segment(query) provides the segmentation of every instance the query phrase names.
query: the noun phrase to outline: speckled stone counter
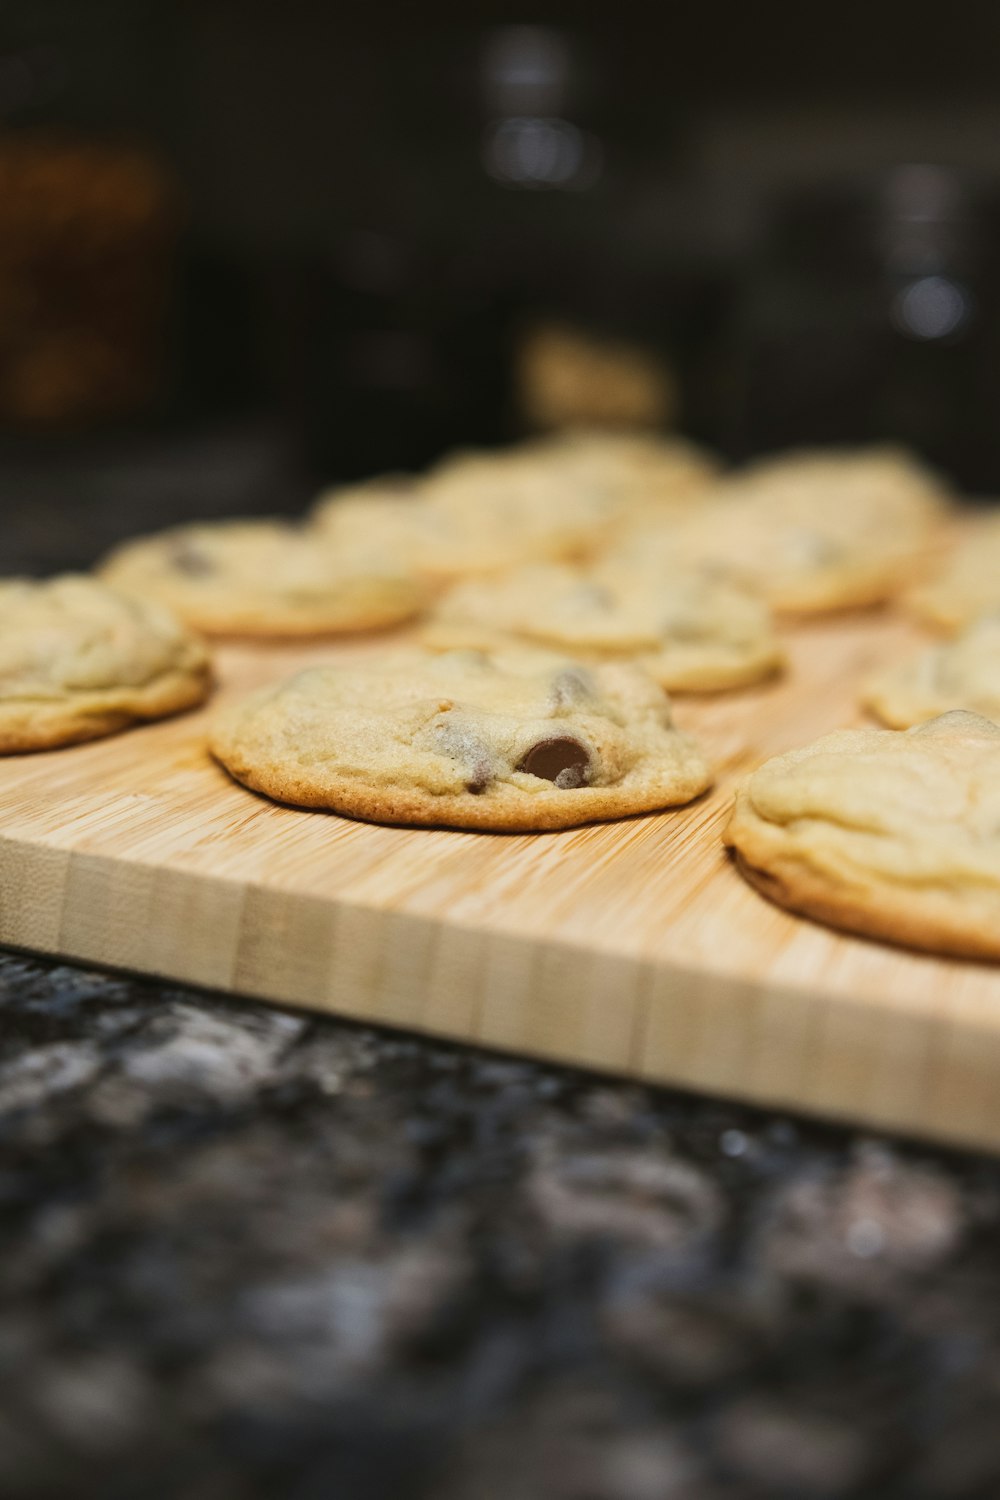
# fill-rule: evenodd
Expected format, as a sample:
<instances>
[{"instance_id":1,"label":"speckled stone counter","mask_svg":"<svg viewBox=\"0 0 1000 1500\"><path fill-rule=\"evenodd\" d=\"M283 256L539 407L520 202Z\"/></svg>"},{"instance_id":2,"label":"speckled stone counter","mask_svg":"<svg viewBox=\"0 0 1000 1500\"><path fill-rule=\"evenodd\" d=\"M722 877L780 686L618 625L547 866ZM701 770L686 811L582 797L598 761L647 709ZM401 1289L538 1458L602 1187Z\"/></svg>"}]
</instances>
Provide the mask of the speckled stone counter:
<instances>
[{"instance_id":1,"label":"speckled stone counter","mask_svg":"<svg viewBox=\"0 0 1000 1500\"><path fill-rule=\"evenodd\" d=\"M99 1494L106 1500L226 1500L248 1494L295 1500L675 1500L996 1497L1000 1486L1000 1164L916 1148L695 1099L149 983L0 955L0 1494L7 1500Z\"/></svg>"}]
</instances>

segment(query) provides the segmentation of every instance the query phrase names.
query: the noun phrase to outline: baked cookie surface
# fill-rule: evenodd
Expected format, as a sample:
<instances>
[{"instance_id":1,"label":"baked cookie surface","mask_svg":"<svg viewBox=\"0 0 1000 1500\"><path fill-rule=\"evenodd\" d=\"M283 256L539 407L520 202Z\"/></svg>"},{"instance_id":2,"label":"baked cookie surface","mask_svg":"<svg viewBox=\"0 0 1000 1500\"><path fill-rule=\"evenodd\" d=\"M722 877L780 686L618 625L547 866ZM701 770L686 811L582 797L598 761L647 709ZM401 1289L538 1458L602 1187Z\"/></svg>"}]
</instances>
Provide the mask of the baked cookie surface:
<instances>
[{"instance_id":1,"label":"baked cookie surface","mask_svg":"<svg viewBox=\"0 0 1000 1500\"><path fill-rule=\"evenodd\" d=\"M560 476L514 449L508 453L454 453L425 476L383 476L364 485L330 491L320 498L312 514L316 525L337 548L376 547L406 556L431 584L449 583L460 577L489 574L532 561L586 556L605 540L614 510L598 486L569 475Z\"/></svg>"},{"instance_id":2,"label":"baked cookie surface","mask_svg":"<svg viewBox=\"0 0 1000 1500\"><path fill-rule=\"evenodd\" d=\"M685 507L709 491L718 478L721 466L712 454L683 438L650 433L601 431L589 428L570 428L555 435L523 445L521 450L526 460L533 460L551 473L596 488L611 506L616 523Z\"/></svg>"},{"instance_id":3,"label":"baked cookie surface","mask_svg":"<svg viewBox=\"0 0 1000 1500\"><path fill-rule=\"evenodd\" d=\"M316 523L335 548L371 547L408 557L418 575L434 588L467 576L487 575L535 560L579 555L591 548L595 525L577 515L555 514L551 495L536 505L522 493L498 491L495 479L462 503L433 496L416 482L407 494L374 484L364 494L354 491L323 497L314 513Z\"/></svg>"},{"instance_id":4,"label":"baked cookie surface","mask_svg":"<svg viewBox=\"0 0 1000 1500\"><path fill-rule=\"evenodd\" d=\"M590 660L635 660L668 690L706 692L746 685L772 674L784 659L765 604L728 583L694 571L674 573L609 566L584 571L560 564L518 569L497 579L472 581L458 586L441 601L424 628L423 638L432 648L467 647L486 649L504 639L528 641Z\"/></svg>"},{"instance_id":5,"label":"baked cookie surface","mask_svg":"<svg viewBox=\"0 0 1000 1500\"><path fill-rule=\"evenodd\" d=\"M703 566L756 591L778 611L815 613L880 603L916 581L926 569L947 505L931 479L892 452L871 455L837 458L821 455L797 455L759 465L722 484L689 515L633 528L614 553L633 566L644 561Z\"/></svg>"},{"instance_id":6,"label":"baked cookie surface","mask_svg":"<svg viewBox=\"0 0 1000 1500\"><path fill-rule=\"evenodd\" d=\"M212 635L295 637L385 628L413 617L425 603L425 590L401 555L376 545L335 547L317 531L288 522L261 520L190 525L126 542L105 560L100 573L112 585L140 597L158 599L194 627Z\"/></svg>"},{"instance_id":7,"label":"baked cookie surface","mask_svg":"<svg viewBox=\"0 0 1000 1500\"><path fill-rule=\"evenodd\" d=\"M972 624L954 640L927 648L908 661L877 674L864 686L862 701L885 725L905 729L951 710L964 709L1000 723L1000 616L988 616Z\"/></svg>"},{"instance_id":8,"label":"baked cookie surface","mask_svg":"<svg viewBox=\"0 0 1000 1500\"><path fill-rule=\"evenodd\" d=\"M773 900L791 910L858 933L924 949L968 957L1000 959L1000 726L975 714L957 710L906 732L872 729L842 730L765 763L740 785L725 838L746 877Z\"/></svg>"},{"instance_id":9,"label":"baked cookie surface","mask_svg":"<svg viewBox=\"0 0 1000 1500\"><path fill-rule=\"evenodd\" d=\"M209 659L203 644L159 605L129 598L87 576L67 575L40 582L18 579L0 580L0 754L57 747L108 735L136 721L155 719L197 705L205 699L210 689Z\"/></svg>"},{"instance_id":10,"label":"baked cookie surface","mask_svg":"<svg viewBox=\"0 0 1000 1500\"><path fill-rule=\"evenodd\" d=\"M492 573L542 558L572 558L592 551L609 524L609 511L597 493L544 484L544 480L516 481L484 462L481 470L470 462L468 475L457 472L446 481L418 480L392 490L380 483L321 497L312 517L334 546L376 546L402 553L432 586L469 576Z\"/></svg>"},{"instance_id":11,"label":"baked cookie surface","mask_svg":"<svg viewBox=\"0 0 1000 1500\"><path fill-rule=\"evenodd\" d=\"M583 667L543 652L527 650L494 653L450 652L436 657L411 647L364 663L312 668L221 713L211 732L211 750L238 781L277 800L379 822L505 831L554 829L668 807L691 800L708 787L711 777L699 745L673 727L668 699L646 674L630 666Z\"/></svg>"},{"instance_id":12,"label":"baked cookie surface","mask_svg":"<svg viewBox=\"0 0 1000 1500\"><path fill-rule=\"evenodd\" d=\"M936 514L947 501L950 492L945 481L907 448L889 444L840 449L793 449L777 455L755 460L740 472L740 483L774 494L811 494L818 503L835 488L844 503L868 510L901 505L908 516L917 517Z\"/></svg>"},{"instance_id":13,"label":"baked cookie surface","mask_svg":"<svg viewBox=\"0 0 1000 1500\"><path fill-rule=\"evenodd\" d=\"M464 576L480 576L539 561L585 559L596 554L636 517L669 514L684 508L708 488L717 471L715 461L688 442L642 434L601 433L583 429L492 450L458 450L447 455L424 475L383 475L365 483L333 489L320 496L312 512L314 523L339 547L372 544L403 553L430 582L448 584Z\"/></svg>"},{"instance_id":14,"label":"baked cookie surface","mask_svg":"<svg viewBox=\"0 0 1000 1500\"><path fill-rule=\"evenodd\" d=\"M910 593L907 601L918 615L926 621L946 631L958 631L981 616L1000 611L1000 514L971 519L968 530L936 576Z\"/></svg>"}]
</instances>

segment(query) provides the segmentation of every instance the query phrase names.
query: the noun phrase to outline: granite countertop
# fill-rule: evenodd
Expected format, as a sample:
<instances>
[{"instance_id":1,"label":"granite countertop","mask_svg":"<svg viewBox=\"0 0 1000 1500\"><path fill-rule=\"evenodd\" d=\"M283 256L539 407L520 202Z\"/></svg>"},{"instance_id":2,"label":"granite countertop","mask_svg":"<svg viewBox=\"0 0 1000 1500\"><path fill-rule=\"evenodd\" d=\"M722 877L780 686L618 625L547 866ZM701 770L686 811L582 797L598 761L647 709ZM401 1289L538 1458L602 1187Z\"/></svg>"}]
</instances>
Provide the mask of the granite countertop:
<instances>
[{"instance_id":1,"label":"granite countertop","mask_svg":"<svg viewBox=\"0 0 1000 1500\"><path fill-rule=\"evenodd\" d=\"M1000 1164L281 1010L8 954L0 957L0 1491L5 1500L99 1494L103 1500L224 1500L248 1494L295 1500L679 1500L994 1497L1000 1492Z\"/></svg>"},{"instance_id":2,"label":"granite countertop","mask_svg":"<svg viewBox=\"0 0 1000 1500\"><path fill-rule=\"evenodd\" d=\"M798 1500L997 1500L1000 1480L1000 1163L915 1146L154 983L0 954L0 1497L4 1500L238 1500ZM202 450L90 465L78 485L43 466L28 493L23 472L0 470L6 568L85 563L100 544L178 513L179 493L216 514L247 500L247 472L265 473L257 450L220 444L213 469ZM162 476L158 506L135 511L145 471ZM211 496L188 475L221 474Z\"/></svg>"}]
</instances>

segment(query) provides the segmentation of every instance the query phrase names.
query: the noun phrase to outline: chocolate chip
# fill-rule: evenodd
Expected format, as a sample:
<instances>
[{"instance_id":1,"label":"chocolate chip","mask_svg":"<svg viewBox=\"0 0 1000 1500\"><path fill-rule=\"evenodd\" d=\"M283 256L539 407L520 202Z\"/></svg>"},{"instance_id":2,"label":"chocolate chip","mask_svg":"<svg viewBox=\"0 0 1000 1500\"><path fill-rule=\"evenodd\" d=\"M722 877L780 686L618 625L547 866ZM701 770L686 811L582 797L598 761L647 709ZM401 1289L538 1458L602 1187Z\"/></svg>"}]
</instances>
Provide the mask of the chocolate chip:
<instances>
[{"instance_id":1,"label":"chocolate chip","mask_svg":"<svg viewBox=\"0 0 1000 1500\"><path fill-rule=\"evenodd\" d=\"M474 763L469 777L466 782L466 790L475 795L480 794L487 789L493 779L493 771L491 763L484 759Z\"/></svg>"},{"instance_id":2,"label":"chocolate chip","mask_svg":"<svg viewBox=\"0 0 1000 1500\"><path fill-rule=\"evenodd\" d=\"M585 785L589 777L590 759L587 749L578 741L567 736L558 736L541 741L530 748L522 758L517 767L518 771L552 782L560 789L574 789Z\"/></svg>"}]
</instances>

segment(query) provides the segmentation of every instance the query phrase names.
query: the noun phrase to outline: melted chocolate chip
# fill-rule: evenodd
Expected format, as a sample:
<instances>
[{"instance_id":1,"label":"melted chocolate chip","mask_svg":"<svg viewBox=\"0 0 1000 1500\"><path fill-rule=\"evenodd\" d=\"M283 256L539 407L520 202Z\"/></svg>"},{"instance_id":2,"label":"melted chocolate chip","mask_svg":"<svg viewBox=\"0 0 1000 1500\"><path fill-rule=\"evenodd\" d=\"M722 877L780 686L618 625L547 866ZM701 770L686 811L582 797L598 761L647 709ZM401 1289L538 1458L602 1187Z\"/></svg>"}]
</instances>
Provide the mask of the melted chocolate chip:
<instances>
[{"instance_id":1,"label":"melted chocolate chip","mask_svg":"<svg viewBox=\"0 0 1000 1500\"><path fill-rule=\"evenodd\" d=\"M558 736L541 741L530 748L518 764L517 770L552 782L560 789L576 789L586 784L590 770L590 758L587 749L578 741L567 736Z\"/></svg>"},{"instance_id":2,"label":"melted chocolate chip","mask_svg":"<svg viewBox=\"0 0 1000 1500\"><path fill-rule=\"evenodd\" d=\"M478 795L485 791L493 779L493 771L491 763L484 759L474 763L469 777L466 782L466 788L471 794Z\"/></svg>"}]
</instances>

